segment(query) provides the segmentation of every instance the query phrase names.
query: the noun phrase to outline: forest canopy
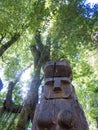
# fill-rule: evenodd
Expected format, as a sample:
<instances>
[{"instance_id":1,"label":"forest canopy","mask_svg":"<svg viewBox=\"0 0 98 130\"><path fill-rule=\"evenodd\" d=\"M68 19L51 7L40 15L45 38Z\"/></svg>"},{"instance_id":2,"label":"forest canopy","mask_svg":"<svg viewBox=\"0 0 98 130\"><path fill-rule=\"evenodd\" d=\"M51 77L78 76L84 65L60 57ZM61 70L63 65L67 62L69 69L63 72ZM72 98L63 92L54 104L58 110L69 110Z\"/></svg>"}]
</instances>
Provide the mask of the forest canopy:
<instances>
[{"instance_id":1,"label":"forest canopy","mask_svg":"<svg viewBox=\"0 0 98 130\"><path fill-rule=\"evenodd\" d=\"M34 113L37 102L38 103L41 93L40 91L43 85L43 68L47 61L54 60L54 61L67 59L70 63L73 71L73 83L75 87L77 95L79 100L82 105L86 115L90 130L98 130L98 2L92 6L84 0L21 0L0 0L0 129L6 130L10 130L14 129L17 130L25 130L32 127L31 121L33 120ZM6 127L4 126L6 122Z\"/></svg>"}]
</instances>

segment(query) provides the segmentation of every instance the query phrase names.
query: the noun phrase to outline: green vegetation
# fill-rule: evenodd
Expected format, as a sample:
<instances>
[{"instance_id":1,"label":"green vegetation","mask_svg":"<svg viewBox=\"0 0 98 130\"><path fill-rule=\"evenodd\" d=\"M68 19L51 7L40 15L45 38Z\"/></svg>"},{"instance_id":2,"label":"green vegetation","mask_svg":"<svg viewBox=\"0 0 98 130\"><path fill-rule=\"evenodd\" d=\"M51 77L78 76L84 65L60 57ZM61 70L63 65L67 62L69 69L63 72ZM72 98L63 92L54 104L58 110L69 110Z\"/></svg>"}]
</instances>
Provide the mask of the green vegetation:
<instances>
[{"instance_id":1,"label":"green vegetation","mask_svg":"<svg viewBox=\"0 0 98 130\"><path fill-rule=\"evenodd\" d=\"M43 67L45 63L49 60L61 60L65 59L69 60L73 70L73 83L75 87L79 100L82 105L85 112L91 130L98 130L98 66L98 8L98 4L96 4L91 8L89 4L85 5L85 0L39 0L0 0L0 69L3 73L0 78L3 79L4 84L4 89L0 93L0 129L7 130L24 130L31 126L30 121L33 117L35 106L38 101L38 90L42 83L43 71ZM14 84L13 88L12 97L10 97L10 101L8 100L7 101L12 104L13 102L18 105L23 105L21 112L14 112L3 111L2 107L5 99L8 99L6 96L8 93L7 89L9 84L12 80ZM30 78L26 77L28 79L23 79L22 75L30 68ZM26 99L24 101L23 96L25 95ZM27 125L29 121L29 126Z\"/></svg>"}]
</instances>

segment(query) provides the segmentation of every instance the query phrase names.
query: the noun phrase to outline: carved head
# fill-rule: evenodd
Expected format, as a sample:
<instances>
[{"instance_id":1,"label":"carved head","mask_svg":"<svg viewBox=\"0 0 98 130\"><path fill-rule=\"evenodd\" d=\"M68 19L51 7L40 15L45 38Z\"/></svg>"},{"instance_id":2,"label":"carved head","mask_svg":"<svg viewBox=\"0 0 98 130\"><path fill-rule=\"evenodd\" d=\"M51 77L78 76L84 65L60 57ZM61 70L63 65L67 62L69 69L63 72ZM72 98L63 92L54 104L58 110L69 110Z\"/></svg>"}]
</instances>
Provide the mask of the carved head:
<instances>
[{"instance_id":1,"label":"carved head","mask_svg":"<svg viewBox=\"0 0 98 130\"><path fill-rule=\"evenodd\" d=\"M65 60L63 61L56 61L58 62L51 61L47 63L44 69L45 79L44 94L45 98L51 99L54 98L69 98L69 97L71 94L73 90L73 88L71 84L72 78L72 70L69 63Z\"/></svg>"}]
</instances>

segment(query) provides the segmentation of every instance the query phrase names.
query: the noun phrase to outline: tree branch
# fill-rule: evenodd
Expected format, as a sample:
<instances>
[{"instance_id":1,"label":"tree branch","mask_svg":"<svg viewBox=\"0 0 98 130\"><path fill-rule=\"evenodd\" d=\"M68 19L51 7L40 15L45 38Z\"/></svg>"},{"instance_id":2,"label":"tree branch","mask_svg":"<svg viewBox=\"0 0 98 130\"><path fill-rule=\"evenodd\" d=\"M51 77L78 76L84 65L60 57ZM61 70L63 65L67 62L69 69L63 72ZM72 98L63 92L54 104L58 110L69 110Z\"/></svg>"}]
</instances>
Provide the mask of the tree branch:
<instances>
[{"instance_id":1,"label":"tree branch","mask_svg":"<svg viewBox=\"0 0 98 130\"><path fill-rule=\"evenodd\" d=\"M17 34L14 34L13 38L12 36L10 40L0 47L0 56L2 56L7 49L13 44L20 38L20 34L16 33Z\"/></svg>"},{"instance_id":2,"label":"tree branch","mask_svg":"<svg viewBox=\"0 0 98 130\"><path fill-rule=\"evenodd\" d=\"M19 82L19 80L25 70L26 71L30 66L31 68L32 64L29 64L19 75L15 81L13 83L12 81L9 83L8 90L5 101L4 100L3 106L4 110L8 111L9 112L16 113L20 113L21 109L22 109L22 105L17 105L13 102L12 97L12 93L13 89L17 82Z\"/></svg>"},{"instance_id":3,"label":"tree branch","mask_svg":"<svg viewBox=\"0 0 98 130\"><path fill-rule=\"evenodd\" d=\"M42 43L41 38L40 31L38 30L35 37L36 42L36 46L37 46L39 52L41 53L43 49L44 45Z\"/></svg>"},{"instance_id":4,"label":"tree branch","mask_svg":"<svg viewBox=\"0 0 98 130\"><path fill-rule=\"evenodd\" d=\"M12 100L12 92L14 87L16 83L15 83L11 81L9 84L8 89L8 90L7 94L6 99L3 104L4 110L9 111L7 112L18 113L21 111L22 107L21 105L16 105Z\"/></svg>"}]
</instances>

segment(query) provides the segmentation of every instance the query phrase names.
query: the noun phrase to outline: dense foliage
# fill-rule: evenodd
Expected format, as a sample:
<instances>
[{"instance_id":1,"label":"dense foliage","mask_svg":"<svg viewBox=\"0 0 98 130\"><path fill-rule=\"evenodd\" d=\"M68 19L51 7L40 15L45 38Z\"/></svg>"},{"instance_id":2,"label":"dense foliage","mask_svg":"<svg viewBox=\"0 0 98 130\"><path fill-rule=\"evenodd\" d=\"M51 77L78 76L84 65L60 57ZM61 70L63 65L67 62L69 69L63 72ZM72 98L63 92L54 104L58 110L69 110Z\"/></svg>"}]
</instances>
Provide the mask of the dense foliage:
<instances>
[{"instance_id":1,"label":"dense foliage","mask_svg":"<svg viewBox=\"0 0 98 130\"><path fill-rule=\"evenodd\" d=\"M44 65L47 60L60 60L67 59L70 63L72 67L73 71L73 83L76 89L79 100L82 105L87 117L88 122L91 130L97 130L98 124L98 79L98 72L97 68L98 64L97 65L98 59L98 27L98 4L96 4L91 8L90 4L85 4L85 0L72 0L74 1L68 0L30 0L0 0L0 73L3 73L0 78L3 80L3 84L4 89L0 93L0 106L3 106L4 99L6 98L7 91L7 87L10 81L16 82L13 92L13 101L17 104L21 104L25 102L25 99L23 102L24 92L28 95L27 90L31 88L31 82L37 72L41 78L43 74L43 69L42 69ZM8 113L9 112L2 114L0 121L1 121L0 125L0 129L7 130L10 128L16 129L19 114L11 113L13 112ZM31 71L29 71L30 77L22 77L22 75L27 75L28 69ZM5 129L4 128L5 123L7 124Z\"/></svg>"}]
</instances>

